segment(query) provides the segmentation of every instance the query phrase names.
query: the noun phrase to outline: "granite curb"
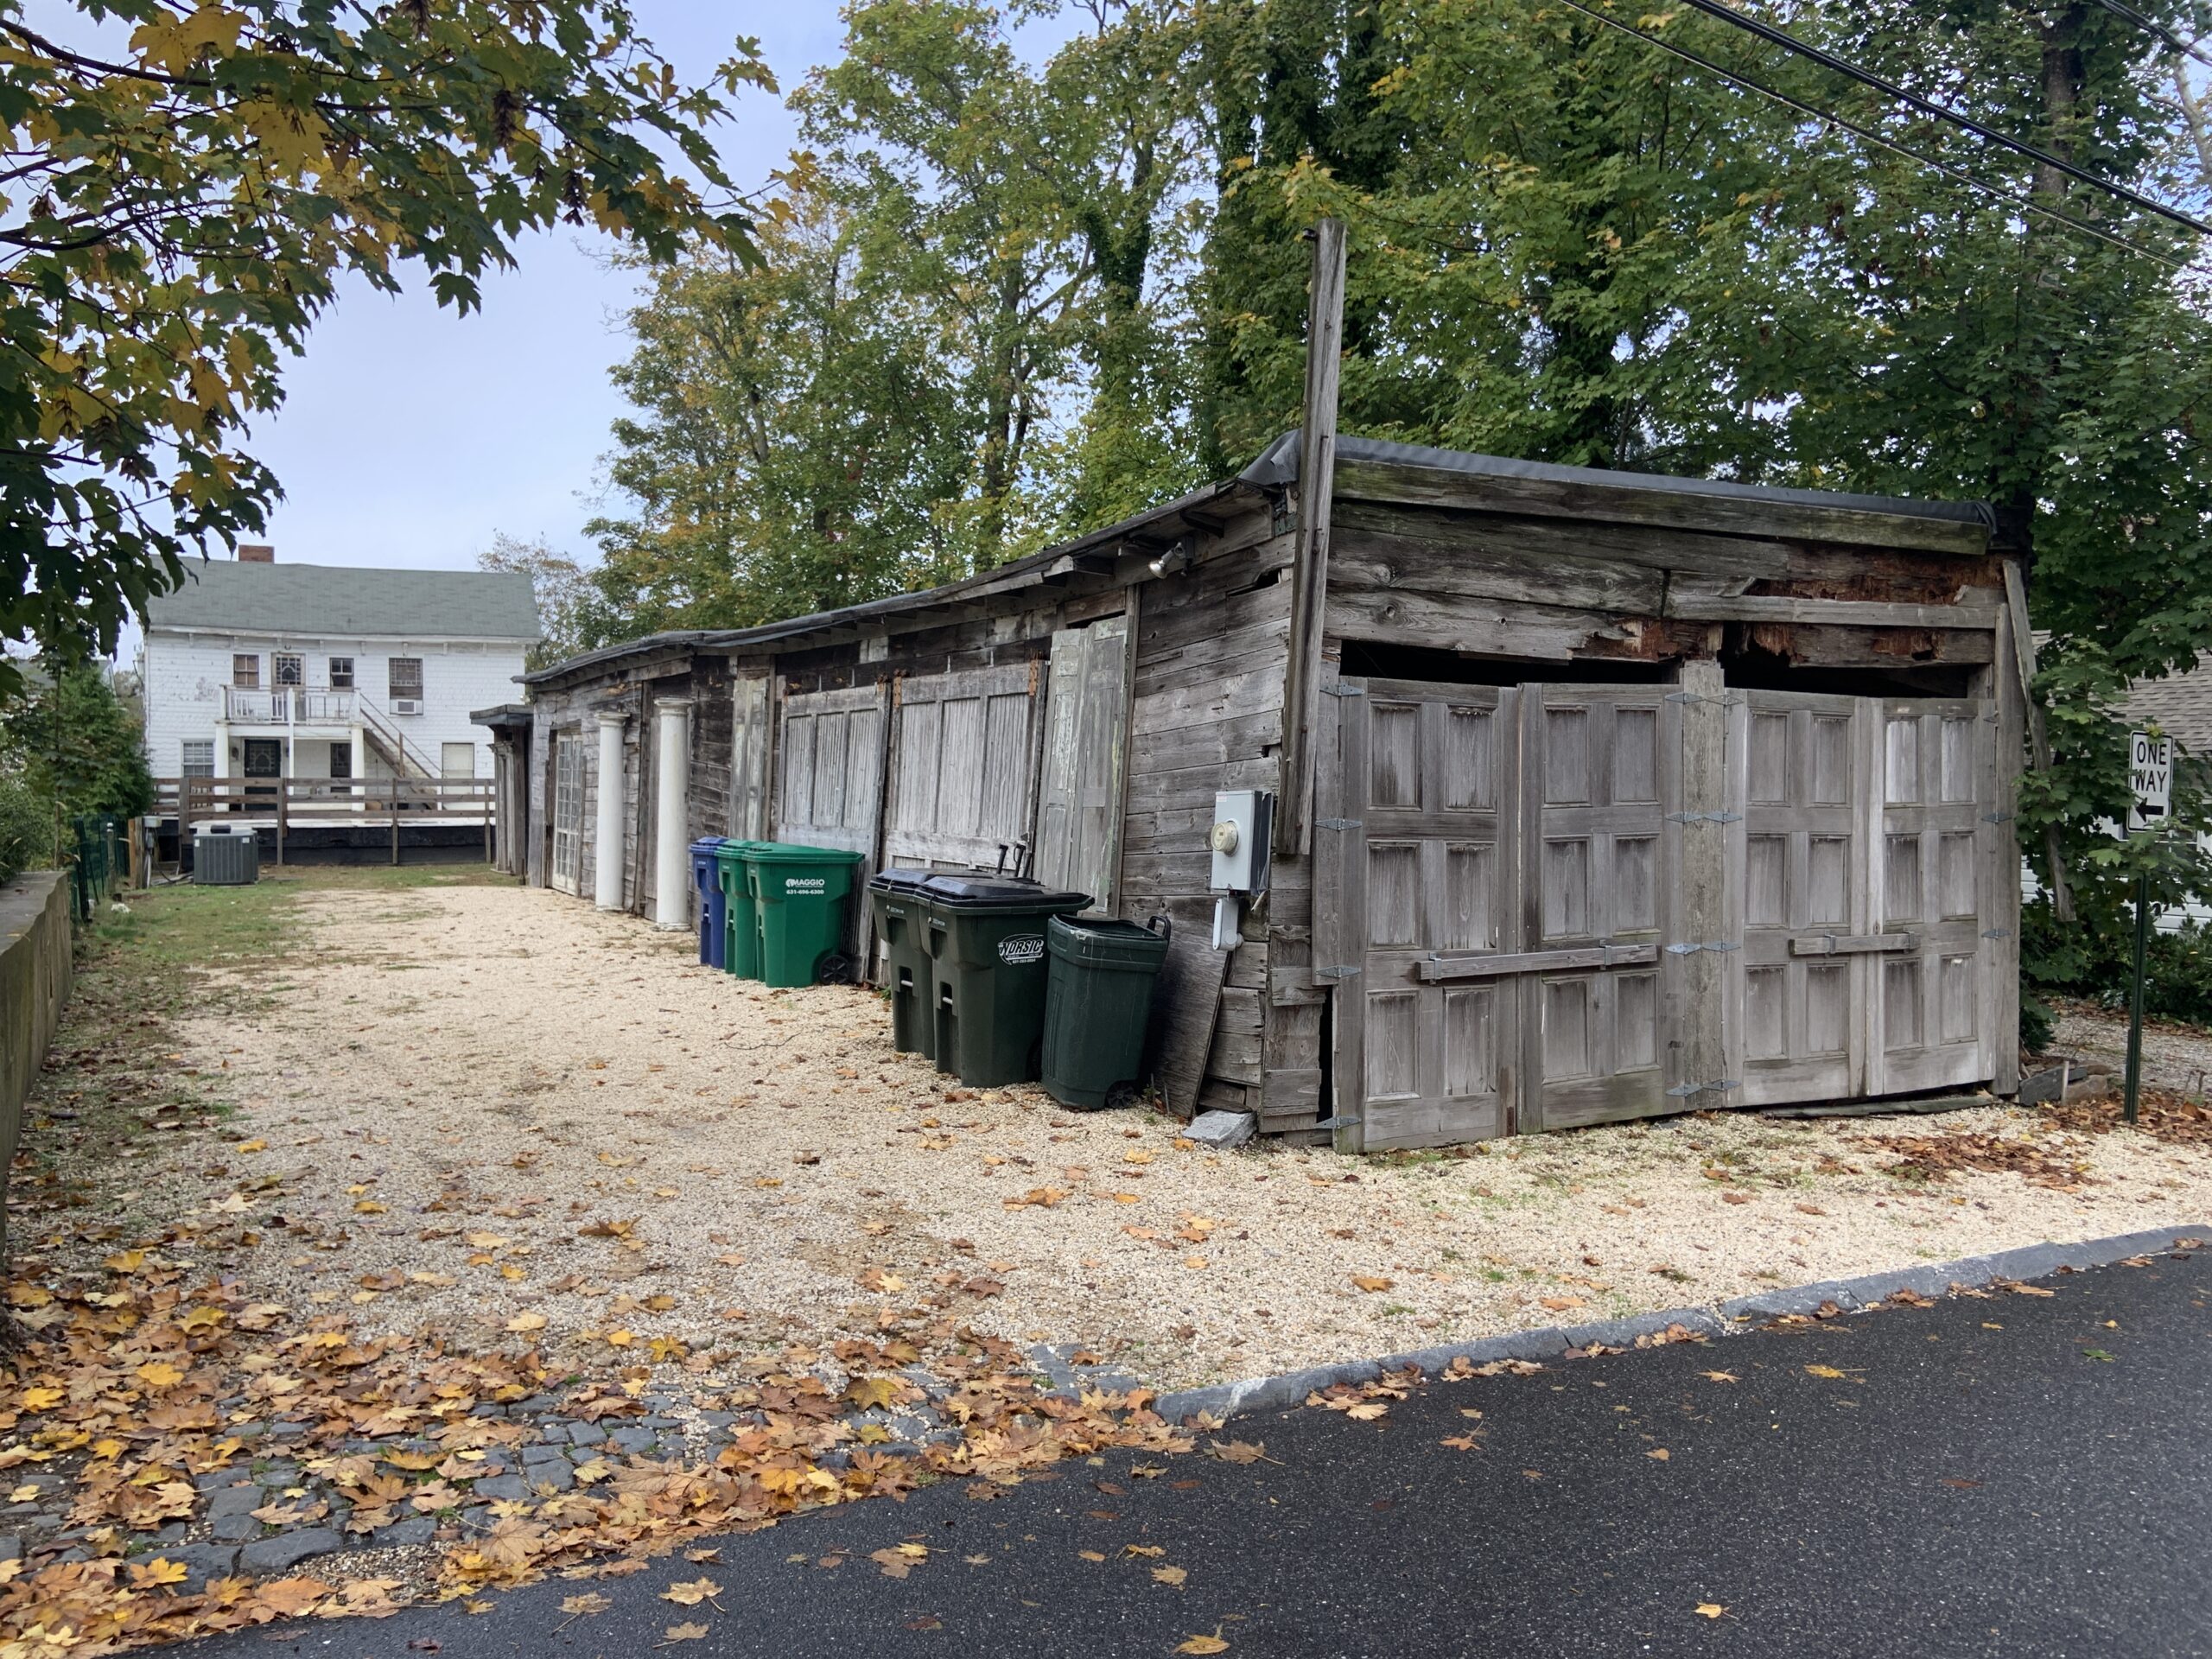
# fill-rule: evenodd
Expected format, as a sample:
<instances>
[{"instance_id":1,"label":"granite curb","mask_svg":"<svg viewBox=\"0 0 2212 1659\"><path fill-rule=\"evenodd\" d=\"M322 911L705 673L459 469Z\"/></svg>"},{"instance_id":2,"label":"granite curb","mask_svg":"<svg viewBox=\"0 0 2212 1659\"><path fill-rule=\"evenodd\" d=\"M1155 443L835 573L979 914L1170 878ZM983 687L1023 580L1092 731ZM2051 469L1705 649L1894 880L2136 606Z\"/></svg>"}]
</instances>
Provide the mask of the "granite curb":
<instances>
[{"instance_id":1,"label":"granite curb","mask_svg":"<svg viewBox=\"0 0 2212 1659\"><path fill-rule=\"evenodd\" d=\"M1461 1358L1476 1366L1505 1359L1540 1363L1595 1344L1624 1349L1675 1327L1710 1338L1740 1334L1776 1318L1811 1315L1830 1304L1847 1313L1866 1310L1901 1292L1931 1297L1996 1282L2030 1280L2111 1265L2137 1255L2171 1251L2183 1237L2212 1237L2212 1225L2157 1229L2066 1244L2044 1243L1984 1255L1764 1292L1706 1307L1672 1308L1572 1327L1547 1326L1376 1358L1338 1362L1287 1373L1162 1394L1153 1408L1169 1422L1181 1422L1202 1412L1224 1419L1299 1405L1310 1392L1342 1384L1362 1384L1413 1366L1433 1376Z\"/></svg>"}]
</instances>

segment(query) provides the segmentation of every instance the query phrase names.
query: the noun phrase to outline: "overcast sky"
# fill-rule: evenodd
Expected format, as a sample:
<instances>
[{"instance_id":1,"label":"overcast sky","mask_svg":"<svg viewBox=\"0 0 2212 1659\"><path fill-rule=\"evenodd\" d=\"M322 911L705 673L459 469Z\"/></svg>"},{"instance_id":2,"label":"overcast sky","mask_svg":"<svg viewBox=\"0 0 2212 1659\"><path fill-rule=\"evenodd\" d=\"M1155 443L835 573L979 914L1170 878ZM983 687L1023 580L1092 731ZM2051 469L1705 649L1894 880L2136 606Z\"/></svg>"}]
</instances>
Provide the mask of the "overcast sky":
<instances>
[{"instance_id":1,"label":"overcast sky","mask_svg":"<svg viewBox=\"0 0 2212 1659\"><path fill-rule=\"evenodd\" d=\"M594 513L595 472L621 402L607 373L627 353L620 320L636 289L636 276L606 268L607 238L566 228L521 245L518 269L486 281L482 311L462 318L439 308L410 270L409 294L394 300L350 284L287 372L288 399L278 415L256 423L251 447L276 472L285 491L266 537L283 562L400 567L468 568L499 530L584 554L581 526ZM633 0L640 28L694 82L704 79L741 33L755 35L786 91L836 52L842 35L835 5L813 0L775 6L702 0ZM749 92L735 102L735 118L715 130L730 175L749 188L782 162L794 138L792 118L779 98Z\"/></svg>"}]
</instances>

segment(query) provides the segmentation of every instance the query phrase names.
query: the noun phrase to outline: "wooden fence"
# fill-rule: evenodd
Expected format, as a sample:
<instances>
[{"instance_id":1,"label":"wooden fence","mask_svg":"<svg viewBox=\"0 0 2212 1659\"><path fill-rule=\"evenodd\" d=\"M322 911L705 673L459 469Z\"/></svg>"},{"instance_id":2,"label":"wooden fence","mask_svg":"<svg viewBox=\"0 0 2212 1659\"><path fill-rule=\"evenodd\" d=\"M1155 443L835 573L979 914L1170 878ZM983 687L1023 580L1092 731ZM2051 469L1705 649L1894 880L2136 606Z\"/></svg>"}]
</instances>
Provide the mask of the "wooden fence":
<instances>
[{"instance_id":1,"label":"wooden fence","mask_svg":"<svg viewBox=\"0 0 2212 1659\"><path fill-rule=\"evenodd\" d=\"M174 817L177 822L180 849L188 843L195 825L218 820L242 830L274 827L276 863L283 865L288 833L299 828L388 827L393 862L398 864L402 827L442 824L481 824L487 861L493 851L494 779L417 777L346 779L295 778L191 777L156 779L154 817Z\"/></svg>"}]
</instances>

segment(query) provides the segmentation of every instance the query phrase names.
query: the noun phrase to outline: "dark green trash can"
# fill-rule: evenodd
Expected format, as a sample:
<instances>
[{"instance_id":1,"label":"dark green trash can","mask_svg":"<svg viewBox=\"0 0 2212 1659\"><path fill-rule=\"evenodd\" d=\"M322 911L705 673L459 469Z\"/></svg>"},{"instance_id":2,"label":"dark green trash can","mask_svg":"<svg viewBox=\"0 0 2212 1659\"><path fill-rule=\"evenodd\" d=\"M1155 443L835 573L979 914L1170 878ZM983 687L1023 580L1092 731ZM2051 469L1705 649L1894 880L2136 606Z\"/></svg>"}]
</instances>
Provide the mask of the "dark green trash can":
<instances>
[{"instance_id":1,"label":"dark green trash can","mask_svg":"<svg viewBox=\"0 0 2212 1659\"><path fill-rule=\"evenodd\" d=\"M894 1050L932 1056L934 1048L929 925L930 905L923 888L932 873L925 869L894 868L880 872L867 883L874 907L876 934L885 942L887 987L890 994Z\"/></svg>"},{"instance_id":2,"label":"dark green trash can","mask_svg":"<svg viewBox=\"0 0 2212 1659\"><path fill-rule=\"evenodd\" d=\"M1041 1061L1042 1084L1053 1099L1082 1110L1124 1104L1135 1097L1141 1065L1154 981L1167 949L1169 923L1155 916L1153 927L1117 920L1076 921L1055 915L1047 924L1048 988Z\"/></svg>"},{"instance_id":3,"label":"dark green trash can","mask_svg":"<svg viewBox=\"0 0 2212 1659\"><path fill-rule=\"evenodd\" d=\"M848 909L861 854L848 851L772 842L753 842L741 855L757 918L760 980L771 987L799 987L823 980L849 977L852 963L846 952Z\"/></svg>"},{"instance_id":4,"label":"dark green trash can","mask_svg":"<svg viewBox=\"0 0 2212 1659\"><path fill-rule=\"evenodd\" d=\"M990 875L936 875L920 889L930 905L931 1010L935 1024L932 1054L937 1068L975 1086L991 1086L1033 1080L1039 1072L1047 980L1045 928L1050 918L1078 912L1090 902L1087 894L1049 890L1033 882Z\"/></svg>"},{"instance_id":5,"label":"dark green trash can","mask_svg":"<svg viewBox=\"0 0 2212 1659\"><path fill-rule=\"evenodd\" d=\"M757 980L760 977L759 924L756 906L747 878L744 859L746 852L771 843L725 838L715 850L718 881L724 897L724 948L722 967L733 976Z\"/></svg>"}]
</instances>

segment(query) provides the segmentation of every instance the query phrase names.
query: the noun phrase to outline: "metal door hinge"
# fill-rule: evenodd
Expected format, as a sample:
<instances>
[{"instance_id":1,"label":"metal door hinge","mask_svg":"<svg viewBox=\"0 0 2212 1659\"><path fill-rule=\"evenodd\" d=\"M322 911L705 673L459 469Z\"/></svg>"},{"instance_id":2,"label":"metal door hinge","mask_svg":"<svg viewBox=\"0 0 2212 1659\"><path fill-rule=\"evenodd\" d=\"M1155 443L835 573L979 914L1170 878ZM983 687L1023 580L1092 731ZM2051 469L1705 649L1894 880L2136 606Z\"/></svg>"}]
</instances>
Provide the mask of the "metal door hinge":
<instances>
[{"instance_id":1,"label":"metal door hinge","mask_svg":"<svg viewBox=\"0 0 2212 1659\"><path fill-rule=\"evenodd\" d=\"M1707 812L1689 811L1665 815L1665 822L1688 824L1708 821L1717 824L1726 824L1742 821L1742 815L1725 810Z\"/></svg>"},{"instance_id":2,"label":"metal door hinge","mask_svg":"<svg viewBox=\"0 0 2212 1659\"><path fill-rule=\"evenodd\" d=\"M1365 687L1338 683L1322 686L1320 690L1324 694L1341 697L1357 696L1366 695Z\"/></svg>"},{"instance_id":3,"label":"metal door hinge","mask_svg":"<svg viewBox=\"0 0 2212 1659\"><path fill-rule=\"evenodd\" d=\"M1717 697L1684 691L1676 691L1665 694L1663 698L1666 702L1681 704L1709 703L1717 705L1725 709L1738 706L1744 699L1728 696L1726 693Z\"/></svg>"},{"instance_id":4,"label":"metal door hinge","mask_svg":"<svg viewBox=\"0 0 2212 1659\"><path fill-rule=\"evenodd\" d=\"M1700 943L1692 942L1669 944L1664 948L1667 953L1680 956L1687 956L1702 951L1726 952L1741 949L1740 942L1726 941L1713 941Z\"/></svg>"},{"instance_id":5,"label":"metal door hinge","mask_svg":"<svg viewBox=\"0 0 2212 1659\"><path fill-rule=\"evenodd\" d=\"M1340 832L1363 827L1363 820L1341 817L1316 819L1315 828Z\"/></svg>"},{"instance_id":6,"label":"metal door hinge","mask_svg":"<svg viewBox=\"0 0 2212 1659\"><path fill-rule=\"evenodd\" d=\"M1317 978L1340 980L1359 976L1363 970L1360 967L1353 965L1339 965L1336 966L1317 966L1312 970Z\"/></svg>"},{"instance_id":7,"label":"metal door hinge","mask_svg":"<svg viewBox=\"0 0 2212 1659\"><path fill-rule=\"evenodd\" d=\"M2012 937L2011 930L1996 928L1984 931L1980 937L1986 939L2000 939Z\"/></svg>"},{"instance_id":8,"label":"metal door hinge","mask_svg":"<svg viewBox=\"0 0 2212 1659\"><path fill-rule=\"evenodd\" d=\"M1982 815L1980 821L1994 824L2005 823L2013 821L2015 815L2011 813L1989 812Z\"/></svg>"},{"instance_id":9,"label":"metal door hinge","mask_svg":"<svg viewBox=\"0 0 2212 1659\"><path fill-rule=\"evenodd\" d=\"M1334 1116L1319 1121L1311 1127L1315 1129L1334 1131L1359 1126L1364 1121L1361 1118Z\"/></svg>"}]
</instances>

